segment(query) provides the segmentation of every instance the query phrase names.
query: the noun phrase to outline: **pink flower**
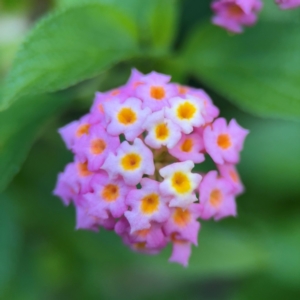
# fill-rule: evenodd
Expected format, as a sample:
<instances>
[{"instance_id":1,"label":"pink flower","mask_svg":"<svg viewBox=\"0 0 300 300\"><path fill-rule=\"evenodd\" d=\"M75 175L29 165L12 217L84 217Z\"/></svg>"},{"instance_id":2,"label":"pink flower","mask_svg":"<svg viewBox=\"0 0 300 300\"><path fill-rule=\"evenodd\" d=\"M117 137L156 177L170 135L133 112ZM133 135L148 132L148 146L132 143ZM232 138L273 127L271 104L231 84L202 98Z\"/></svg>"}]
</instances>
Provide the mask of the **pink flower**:
<instances>
[{"instance_id":1,"label":"pink flower","mask_svg":"<svg viewBox=\"0 0 300 300\"><path fill-rule=\"evenodd\" d=\"M131 210L124 213L125 216L129 222L131 227L131 233L136 231L150 228L152 222L156 222L161 223L166 222L170 214L170 211L168 205L170 198L161 195L159 191L159 183L155 181L148 178L143 178L141 181L141 189L132 190L128 195L126 199L126 204L130 206Z\"/></svg>"},{"instance_id":2,"label":"pink flower","mask_svg":"<svg viewBox=\"0 0 300 300\"><path fill-rule=\"evenodd\" d=\"M146 144L155 149L161 148L161 146L166 146L170 148L174 147L179 140L181 136L181 132L179 127L170 120L164 117L164 110L152 113L146 120L143 126L148 132L145 141Z\"/></svg>"},{"instance_id":3,"label":"pink flower","mask_svg":"<svg viewBox=\"0 0 300 300\"><path fill-rule=\"evenodd\" d=\"M170 108L166 108L166 114L165 112L166 117L173 121L173 122L179 126L184 133L188 134L192 132L194 127L198 127L205 124L204 115L204 100L187 94L186 98L174 97L169 100Z\"/></svg>"},{"instance_id":4,"label":"pink flower","mask_svg":"<svg viewBox=\"0 0 300 300\"><path fill-rule=\"evenodd\" d=\"M104 108L106 116L108 121L107 132L114 136L119 136L122 132L128 141L133 141L137 137L143 132L142 124L143 124L146 118L151 112L149 108L141 109L142 103L139 99L135 98L128 98L124 103L120 103L116 100L104 103Z\"/></svg>"},{"instance_id":5,"label":"pink flower","mask_svg":"<svg viewBox=\"0 0 300 300\"><path fill-rule=\"evenodd\" d=\"M94 176L93 180L91 182L91 186L94 192L86 193L83 197L86 201L89 214L95 217L107 219L109 213L115 218L121 217L127 209L125 202L125 198L132 189L132 187L128 186L124 182L121 178L110 180L106 172L102 171Z\"/></svg>"},{"instance_id":6,"label":"pink flower","mask_svg":"<svg viewBox=\"0 0 300 300\"><path fill-rule=\"evenodd\" d=\"M297 7L300 6L300 0L275 0L275 2L280 8L284 10L287 9L292 9Z\"/></svg>"},{"instance_id":7,"label":"pink flower","mask_svg":"<svg viewBox=\"0 0 300 300\"><path fill-rule=\"evenodd\" d=\"M96 217L89 214L88 209L86 205L85 200L79 197L75 206L76 210L76 229L83 229L87 230L98 231L100 226L101 226L108 230L113 230L116 222L114 218L110 215L108 215L105 219L103 218Z\"/></svg>"},{"instance_id":8,"label":"pink flower","mask_svg":"<svg viewBox=\"0 0 300 300\"><path fill-rule=\"evenodd\" d=\"M156 254L160 252L162 248L166 247L167 240L163 232L162 226L156 223L152 223L150 227L146 229L140 230L130 233L131 229L130 230L130 225L127 219L123 216L117 223L115 227L115 232L122 237L124 243L130 246L133 250L150 254Z\"/></svg>"},{"instance_id":9,"label":"pink flower","mask_svg":"<svg viewBox=\"0 0 300 300\"><path fill-rule=\"evenodd\" d=\"M215 118L219 116L219 110L213 103L211 99L207 93L204 90L200 89L190 88L190 90L189 94L193 96L197 97L202 100L204 104L204 108L203 117L205 121L205 123L211 123Z\"/></svg>"},{"instance_id":10,"label":"pink flower","mask_svg":"<svg viewBox=\"0 0 300 300\"><path fill-rule=\"evenodd\" d=\"M233 191L234 195L238 195L244 192L244 187L240 179L240 177L237 170L235 166L230 164L226 164L222 165L217 165L218 168L221 176L229 182L232 186Z\"/></svg>"},{"instance_id":11,"label":"pink flower","mask_svg":"<svg viewBox=\"0 0 300 300\"><path fill-rule=\"evenodd\" d=\"M176 95L176 90L172 84L168 84L171 78L170 76L162 74L155 72L151 72L150 74L143 76L142 80L143 84L139 85L136 89L136 94L138 98L142 99L143 103L143 107L148 107L153 111L151 112L157 111L168 105L168 99Z\"/></svg>"},{"instance_id":12,"label":"pink flower","mask_svg":"<svg viewBox=\"0 0 300 300\"><path fill-rule=\"evenodd\" d=\"M74 121L59 129L58 131L65 143L67 147L67 148L71 150L72 148L79 139L86 135L89 135L89 133L91 125L90 119L90 115L85 115L78 121Z\"/></svg>"},{"instance_id":13,"label":"pink flower","mask_svg":"<svg viewBox=\"0 0 300 300\"><path fill-rule=\"evenodd\" d=\"M234 195L232 189L232 185L226 180L222 178L218 178L218 174L217 171L210 171L204 176L203 180L200 185L199 191L200 197L200 203L202 207L202 211L201 216L202 219L208 219L212 217L216 220L229 216L236 216L236 205Z\"/></svg>"},{"instance_id":14,"label":"pink flower","mask_svg":"<svg viewBox=\"0 0 300 300\"><path fill-rule=\"evenodd\" d=\"M242 150L245 137L246 137L249 132L245 129L238 125L234 119L231 120L228 127L224 118L217 118L211 126L207 126L204 130L203 136L205 148L207 152L217 164L224 164L224 162L233 163L239 162L239 152Z\"/></svg>"},{"instance_id":15,"label":"pink flower","mask_svg":"<svg viewBox=\"0 0 300 300\"><path fill-rule=\"evenodd\" d=\"M243 186L236 170L236 165L248 131L239 126L235 120L231 120L229 124L222 118L216 119L220 112L204 90L170 83L170 76L153 72L145 75L133 68L129 80L123 85L109 91L96 94L90 113L58 130L67 146L74 153L74 162L68 164L63 172L59 174L53 194L61 198L65 205L74 204L76 211L76 228L97 231L101 228L115 231L132 250L148 254L158 254L169 242L174 246L169 261L178 263L184 266L188 265L192 244L197 245L200 227L199 218L205 220L211 218L217 220L224 217L236 215L235 196L243 192ZM200 165L194 169L195 165L204 161L206 153L212 157L220 173L213 171L201 175L191 171L202 169ZM254 14L253 1L229 1L220 1L230 10L239 9L228 7L233 4L240 7L244 14ZM234 19L241 26L240 20Z\"/></svg>"},{"instance_id":16,"label":"pink flower","mask_svg":"<svg viewBox=\"0 0 300 300\"><path fill-rule=\"evenodd\" d=\"M182 136L178 143L173 148L169 150L169 153L173 156L177 158L181 161L191 160L195 163L200 163L204 161L205 157L203 153L200 151L204 152L204 145L202 137L202 135L196 132L188 135L182 135Z\"/></svg>"},{"instance_id":17,"label":"pink flower","mask_svg":"<svg viewBox=\"0 0 300 300\"><path fill-rule=\"evenodd\" d=\"M257 13L261 10L262 6L262 2L259 0L215 0L211 6L215 14L212 20L213 23L230 31L236 33L241 33L243 30L243 26L251 26L255 24L257 20Z\"/></svg>"},{"instance_id":18,"label":"pink flower","mask_svg":"<svg viewBox=\"0 0 300 300\"><path fill-rule=\"evenodd\" d=\"M110 153L103 165L102 169L107 171L111 179L115 179L118 175L122 176L126 184L131 185L137 185L141 181L143 174L153 175L155 167L153 161L153 155L151 151L144 144L140 139L136 138L131 146L127 141L123 142L117 150L117 155Z\"/></svg>"},{"instance_id":19,"label":"pink flower","mask_svg":"<svg viewBox=\"0 0 300 300\"><path fill-rule=\"evenodd\" d=\"M196 245L198 244L198 233L200 229L200 224L197 220L201 214L201 204L191 204L187 209L183 209L178 207L176 208L172 208L170 217L164 225L164 230L167 235L171 236L172 234L176 234L176 237L182 240L186 240Z\"/></svg>"},{"instance_id":20,"label":"pink flower","mask_svg":"<svg viewBox=\"0 0 300 300\"><path fill-rule=\"evenodd\" d=\"M186 161L178 163L174 163L163 168L159 172L164 179L160 184L160 190L162 194L167 196L171 196L172 198L169 205L171 207L180 207L185 208L189 205L197 200L194 190L198 187L202 177L201 175L190 172L194 166L193 162L189 160Z\"/></svg>"},{"instance_id":21,"label":"pink flower","mask_svg":"<svg viewBox=\"0 0 300 300\"><path fill-rule=\"evenodd\" d=\"M119 137L112 136L107 133L101 124L97 124L90 127L89 135L84 135L73 147L74 152L77 156L79 160L83 162L88 161L88 169L92 171L99 171L104 161L109 153L114 153L117 148L118 148L120 144Z\"/></svg>"},{"instance_id":22,"label":"pink flower","mask_svg":"<svg viewBox=\"0 0 300 300\"><path fill-rule=\"evenodd\" d=\"M57 183L55 188L53 194L59 197L61 197L65 205L67 205L77 196L84 193L89 192L91 189L90 183L94 175L94 173L88 170L87 162L82 162L76 161L73 163L69 163L66 167L63 173L59 174Z\"/></svg>"},{"instance_id":23,"label":"pink flower","mask_svg":"<svg viewBox=\"0 0 300 300\"><path fill-rule=\"evenodd\" d=\"M188 266L189 258L191 254L191 242L174 238L172 242L173 242L173 248L171 256L169 259L170 262L175 262L180 264L186 267Z\"/></svg>"},{"instance_id":24,"label":"pink flower","mask_svg":"<svg viewBox=\"0 0 300 300\"><path fill-rule=\"evenodd\" d=\"M131 94L133 90L134 91L135 91L137 87L145 83L143 82L145 75L138 71L138 70L134 68L131 70L131 74L130 77L125 85L125 89L128 90L128 94Z\"/></svg>"}]
</instances>

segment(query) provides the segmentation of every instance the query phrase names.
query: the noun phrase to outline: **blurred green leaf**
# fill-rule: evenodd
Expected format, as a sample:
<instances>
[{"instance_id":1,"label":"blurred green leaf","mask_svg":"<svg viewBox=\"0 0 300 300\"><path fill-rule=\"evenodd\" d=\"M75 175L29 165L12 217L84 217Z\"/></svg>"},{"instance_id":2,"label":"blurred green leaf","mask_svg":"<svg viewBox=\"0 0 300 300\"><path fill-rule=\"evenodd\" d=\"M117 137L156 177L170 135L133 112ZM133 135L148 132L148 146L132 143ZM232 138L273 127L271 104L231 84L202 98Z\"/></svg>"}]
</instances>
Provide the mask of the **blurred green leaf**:
<instances>
[{"instance_id":1,"label":"blurred green leaf","mask_svg":"<svg viewBox=\"0 0 300 300\"><path fill-rule=\"evenodd\" d=\"M20 166L23 162L33 142L43 126L55 112L57 112L65 106L69 99L57 95L49 96L42 95L40 96L23 98L19 101L10 106L7 110L0 112L0 134L1 138L0 143L0 191L2 191L16 173L20 170Z\"/></svg>"},{"instance_id":2,"label":"blurred green leaf","mask_svg":"<svg viewBox=\"0 0 300 300\"><path fill-rule=\"evenodd\" d=\"M99 3L106 6L118 9L128 16L137 24L140 45L151 57L157 53L160 54L165 52L170 46L174 38L176 32L178 12L177 4L178 0L142 0L144 1L136 0L90 0L58 0L58 5L61 7L73 7L84 2L85 3Z\"/></svg>"},{"instance_id":3,"label":"blurred green leaf","mask_svg":"<svg viewBox=\"0 0 300 300\"><path fill-rule=\"evenodd\" d=\"M182 67L194 74L205 83L240 107L250 112L263 116L295 120L300 118L300 42L299 27L292 20L280 23L276 22L261 22L255 27L247 30L244 34L236 36L230 36L222 29L209 25L201 26L192 33L182 54L181 61Z\"/></svg>"},{"instance_id":4,"label":"blurred green leaf","mask_svg":"<svg viewBox=\"0 0 300 300\"><path fill-rule=\"evenodd\" d=\"M87 4L57 12L44 19L30 32L17 55L12 69L5 83L4 97L0 100L0 109L6 107L20 96L37 94L61 89L98 74L115 63L133 56L138 52L137 39L137 30L133 21L123 13L111 7L95 4Z\"/></svg>"},{"instance_id":5,"label":"blurred green leaf","mask_svg":"<svg viewBox=\"0 0 300 300\"><path fill-rule=\"evenodd\" d=\"M1 295L6 285L10 280L16 269L18 260L20 244L20 233L16 224L15 209L11 203L11 199L2 194L0 197L0 297L3 299Z\"/></svg>"}]
</instances>

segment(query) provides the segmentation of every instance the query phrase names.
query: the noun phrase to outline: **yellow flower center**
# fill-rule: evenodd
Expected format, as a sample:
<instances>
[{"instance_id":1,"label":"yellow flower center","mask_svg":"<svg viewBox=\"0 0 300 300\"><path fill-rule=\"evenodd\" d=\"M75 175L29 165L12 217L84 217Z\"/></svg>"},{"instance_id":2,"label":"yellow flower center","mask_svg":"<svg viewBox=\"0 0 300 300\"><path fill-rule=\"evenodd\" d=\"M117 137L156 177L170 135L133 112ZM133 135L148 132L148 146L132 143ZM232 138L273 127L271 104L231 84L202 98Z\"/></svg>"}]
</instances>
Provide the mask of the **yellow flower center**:
<instances>
[{"instance_id":1,"label":"yellow flower center","mask_svg":"<svg viewBox=\"0 0 300 300\"><path fill-rule=\"evenodd\" d=\"M93 141L92 139L91 146L91 150L92 154L93 154L97 155L102 153L106 148L106 144L104 140L100 139L94 139Z\"/></svg>"},{"instance_id":2,"label":"yellow flower center","mask_svg":"<svg viewBox=\"0 0 300 300\"><path fill-rule=\"evenodd\" d=\"M137 169L140 167L141 161L142 160L140 155L136 153L129 153L125 155L124 155L122 159L121 160L121 164L124 170L128 171L132 171Z\"/></svg>"},{"instance_id":3,"label":"yellow flower center","mask_svg":"<svg viewBox=\"0 0 300 300\"><path fill-rule=\"evenodd\" d=\"M155 193L151 193L143 198L141 201L141 211L145 214L152 214L158 210L159 204L160 203L159 199L159 195Z\"/></svg>"},{"instance_id":4,"label":"yellow flower center","mask_svg":"<svg viewBox=\"0 0 300 300\"><path fill-rule=\"evenodd\" d=\"M103 199L107 202L112 202L116 200L119 196L119 187L117 185L111 184L107 184L103 189L101 195Z\"/></svg>"},{"instance_id":5,"label":"yellow flower center","mask_svg":"<svg viewBox=\"0 0 300 300\"><path fill-rule=\"evenodd\" d=\"M230 136L227 134L220 134L218 137L217 142L218 146L224 150L228 149L231 145L231 143Z\"/></svg>"},{"instance_id":6,"label":"yellow flower center","mask_svg":"<svg viewBox=\"0 0 300 300\"><path fill-rule=\"evenodd\" d=\"M165 89L163 87L159 86L151 86L150 91L150 96L156 100L162 100L165 96Z\"/></svg>"},{"instance_id":7,"label":"yellow flower center","mask_svg":"<svg viewBox=\"0 0 300 300\"><path fill-rule=\"evenodd\" d=\"M171 182L172 186L175 190L176 192L180 194L184 194L190 192L192 188L191 183L187 175L181 172L175 172L172 177Z\"/></svg>"},{"instance_id":8,"label":"yellow flower center","mask_svg":"<svg viewBox=\"0 0 300 300\"><path fill-rule=\"evenodd\" d=\"M163 123L158 125L157 125L155 129L156 138L160 140L166 140L168 138L169 134L169 130L167 126L167 124Z\"/></svg>"},{"instance_id":9,"label":"yellow flower center","mask_svg":"<svg viewBox=\"0 0 300 300\"><path fill-rule=\"evenodd\" d=\"M193 104L187 101L185 101L185 102L179 105L177 109L177 114L179 118L185 120L189 120L193 118L195 114L197 109L196 108Z\"/></svg>"},{"instance_id":10,"label":"yellow flower center","mask_svg":"<svg viewBox=\"0 0 300 300\"><path fill-rule=\"evenodd\" d=\"M119 111L118 116L118 121L122 124L126 125L130 125L134 123L137 119L136 113L130 108L123 108Z\"/></svg>"}]
</instances>

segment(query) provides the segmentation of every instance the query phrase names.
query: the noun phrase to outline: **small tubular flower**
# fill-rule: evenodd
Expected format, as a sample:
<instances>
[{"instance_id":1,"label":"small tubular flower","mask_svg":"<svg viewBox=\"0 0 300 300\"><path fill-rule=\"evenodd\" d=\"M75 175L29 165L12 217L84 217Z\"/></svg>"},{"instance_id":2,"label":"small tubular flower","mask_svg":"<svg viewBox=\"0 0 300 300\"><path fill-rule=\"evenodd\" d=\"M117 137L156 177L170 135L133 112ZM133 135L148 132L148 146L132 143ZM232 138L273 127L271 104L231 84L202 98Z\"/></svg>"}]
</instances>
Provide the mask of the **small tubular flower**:
<instances>
[{"instance_id":1,"label":"small tubular flower","mask_svg":"<svg viewBox=\"0 0 300 300\"><path fill-rule=\"evenodd\" d=\"M163 232L162 226L156 223L152 223L148 229L139 230L131 233L130 225L128 221L125 217L122 217L117 223L115 227L115 232L122 237L124 243L130 246L132 250L139 252L151 254L156 254L160 252L162 248L166 247L167 241L166 237Z\"/></svg>"},{"instance_id":2,"label":"small tubular flower","mask_svg":"<svg viewBox=\"0 0 300 300\"><path fill-rule=\"evenodd\" d=\"M275 0L275 2L279 7L279 8L284 10L289 9L293 9L300 6L300 0Z\"/></svg>"},{"instance_id":3,"label":"small tubular flower","mask_svg":"<svg viewBox=\"0 0 300 300\"><path fill-rule=\"evenodd\" d=\"M103 127L99 124L91 126L89 135L84 135L73 147L73 151L77 156L79 160L83 162L86 161L88 162L88 169L92 171L99 171L104 161L109 153L114 153L115 149L119 148L120 142L119 137L112 136L108 134Z\"/></svg>"},{"instance_id":4,"label":"small tubular flower","mask_svg":"<svg viewBox=\"0 0 300 300\"><path fill-rule=\"evenodd\" d=\"M125 202L126 195L132 190L132 187L126 185L124 181L120 178L110 180L106 172L102 171L95 175L91 183L91 185L93 192L85 194L83 197L86 201L89 214L97 218L102 218L106 219L109 213L115 218L121 217L127 209Z\"/></svg>"},{"instance_id":5,"label":"small tubular flower","mask_svg":"<svg viewBox=\"0 0 300 300\"><path fill-rule=\"evenodd\" d=\"M187 95L186 98L175 97L170 99L169 102L171 107L166 109L166 117L173 121L173 122L179 126L184 133L188 134L192 132L194 127L198 127L205 124L204 115L204 103L202 99L189 95Z\"/></svg>"},{"instance_id":6,"label":"small tubular flower","mask_svg":"<svg viewBox=\"0 0 300 300\"><path fill-rule=\"evenodd\" d=\"M234 119L230 121L228 127L224 118L217 118L211 126L207 126L204 130L203 136L205 148L207 152L217 164L224 164L224 162L233 163L238 163L240 158L239 157L239 152L242 150L244 141L249 131L240 127Z\"/></svg>"},{"instance_id":7,"label":"small tubular flower","mask_svg":"<svg viewBox=\"0 0 300 300\"><path fill-rule=\"evenodd\" d=\"M141 99L142 99L143 103L143 107L148 107L153 111L151 112L157 111L163 108L168 105L168 99L172 97L176 94L176 89L172 84L168 84L171 78L170 76L161 74L155 72L151 72L151 73L142 77L141 80L142 84L138 85L136 89L136 96Z\"/></svg>"},{"instance_id":8,"label":"small tubular flower","mask_svg":"<svg viewBox=\"0 0 300 300\"><path fill-rule=\"evenodd\" d=\"M229 182L232 186L233 191L234 195L238 195L244 192L244 187L237 170L235 166L231 164L225 164L221 165L217 165L219 171L221 176Z\"/></svg>"},{"instance_id":9,"label":"small tubular flower","mask_svg":"<svg viewBox=\"0 0 300 300\"><path fill-rule=\"evenodd\" d=\"M214 24L224 28L231 32L236 33L241 33L243 30L243 26L251 26L255 24L257 20L257 13L261 10L262 6L262 2L259 0L216 0L212 2L211 7L215 14L212 20Z\"/></svg>"},{"instance_id":10,"label":"small tubular flower","mask_svg":"<svg viewBox=\"0 0 300 300\"><path fill-rule=\"evenodd\" d=\"M188 135L182 135L181 139L179 141L176 145L176 146L169 150L169 153L181 161L191 160L195 163L200 163L204 161L205 157L203 153L204 151L204 144L202 139L202 135L201 135L196 132Z\"/></svg>"},{"instance_id":11,"label":"small tubular flower","mask_svg":"<svg viewBox=\"0 0 300 300\"><path fill-rule=\"evenodd\" d=\"M152 113L146 120L143 126L143 128L147 130L148 133L145 139L145 143L156 150L162 146L166 146L169 148L173 148L179 140L181 136L181 132L179 127L170 120L164 117L164 111L163 110L156 112Z\"/></svg>"},{"instance_id":12,"label":"small tubular flower","mask_svg":"<svg viewBox=\"0 0 300 300\"><path fill-rule=\"evenodd\" d=\"M100 226L101 226L108 230L113 230L115 226L116 221L115 220L111 215L107 215L107 217L103 219L104 218L100 218L90 215L86 206L85 200L79 197L78 197L76 205L76 229L82 229L94 231L98 231Z\"/></svg>"},{"instance_id":13,"label":"small tubular flower","mask_svg":"<svg viewBox=\"0 0 300 300\"><path fill-rule=\"evenodd\" d=\"M217 171L210 171L204 178L200 185L199 191L200 197L200 203L202 207L201 219L208 219L212 217L216 220L229 216L236 216L236 205L234 196L231 185L228 181L223 178L218 178L218 174Z\"/></svg>"},{"instance_id":14,"label":"small tubular flower","mask_svg":"<svg viewBox=\"0 0 300 300\"><path fill-rule=\"evenodd\" d=\"M191 172L192 168L194 167L194 163L189 160L188 161L177 163L172 164L163 168L159 170L160 175L165 179L160 185L160 190L163 195L171 196L170 207L179 207L186 208L190 204L198 200L194 192L196 188L200 183L202 176Z\"/></svg>"},{"instance_id":15,"label":"small tubular flower","mask_svg":"<svg viewBox=\"0 0 300 300\"><path fill-rule=\"evenodd\" d=\"M109 175L111 179L117 178L118 174L122 176L126 184L133 185L137 185L141 181L143 174L152 175L154 174L153 154L144 144L139 138L136 138L131 146L128 142L123 142L120 146L117 151L117 155L110 153L108 157L103 164L102 169L106 170Z\"/></svg>"},{"instance_id":16,"label":"small tubular flower","mask_svg":"<svg viewBox=\"0 0 300 300\"><path fill-rule=\"evenodd\" d=\"M187 266L193 245L197 245L202 220L213 218L217 220L229 216L236 216L235 197L244 191L236 166L248 131L239 126L234 119L227 124L224 118L215 119L219 116L219 110L204 90L169 82L170 76L154 72L145 75L134 68L127 82L121 86L106 92L97 92L90 112L81 118L61 128L59 132L67 147L74 155L74 161L68 164L63 172L59 174L53 194L61 198L65 205L74 204L76 213L76 229L97 231L101 228L114 231L131 250L147 254L157 254L171 242L173 248L169 261ZM210 155L219 171L212 171L200 175L192 170L201 170L201 164L205 159L205 155Z\"/></svg>"},{"instance_id":17,"label":"small tubular flower","mask_svg":"<svg viewBox=\"0 0 300 300\"><path fill-rule=\"evenodd\" d=\"M191 204L187 209L183 209L179 207L173 208L171 210L171 215L167 222L165 223L164 227L164 231L169 235L176 234L177 239L185 240L190 242L197 246L198 242L198 233L200 229L200 224L197 220L201 215L201 208L200 204Z\"/></svg>"},{"instance_id":18,"label":"small tubular flower","mask_svg":"<svg viewBox=\"0 0 300 300\"><path fill-rule=\"evenodd\" d=\"M151 112L149 108L141 109L142 102L136 98L128 98L125 102L120 104L117 100L111 101L104 104L104 109L109 123L107 127L107 132L114 136L118 136L123 133L128 141L132 141L142 133L143 131L142 125L146 118Z\"/></svg>"},{"instance_id":19,"label":"small tubular flower","mask_svg":"<svg viewBox=\"0 0 300 300\"><path fill-rule=\"evenodd\" d=\"M191 247L192 243L188 241L177 239L174 237L172 241L173 245L172 253L170 258L169 259L170 262L175 262L180 264L186 267L188 266L189 258L191 254Z\"/></svg>"},{"instance_id":20,"label":"small tubular flower","mask_svg":"<svg viewBox=\"0 0 300 300\"><path fill-rule=\"evenodd\" d=\"M74 121L59 129L58 131L60 134L68 149L71 150L78 140L82 138L84 136L89 135L91 124L90 120L92 116L88 115L87 115L82 117L79 121Z\"/></svg>"},{"instance_id":21,"label":"small tubular flower","mask_svg":"<svg viewBox=\"0 0 300 300\"><path fill-rule=\"evenodd\" d=\"M132 210L125 212L125 216L129 222L131 227L131 233L136 231L150 228L152 222L156 222L161 223L166 222L170 214L170 210L168 206L169 198L160 194L159 187L159 183L146 177L141 180L141 189L132 190L128 195L126 199L126 203Z\"/></svg>"}]
</instances>

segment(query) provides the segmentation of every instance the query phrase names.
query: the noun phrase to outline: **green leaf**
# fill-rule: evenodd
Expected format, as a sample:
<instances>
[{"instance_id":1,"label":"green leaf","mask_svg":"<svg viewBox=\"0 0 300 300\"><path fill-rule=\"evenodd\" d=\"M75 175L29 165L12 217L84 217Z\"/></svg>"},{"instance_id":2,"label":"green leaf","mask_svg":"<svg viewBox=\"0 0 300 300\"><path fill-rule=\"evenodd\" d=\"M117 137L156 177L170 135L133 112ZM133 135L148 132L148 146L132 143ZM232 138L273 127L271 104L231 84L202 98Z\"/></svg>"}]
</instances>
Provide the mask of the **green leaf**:
<instances>
[{"instance_id":1,"label":"green leaf","mask_svg":"<svg viewBox=\"0 0 300 300\"><path fill-rule=\"evenodd\" d=\"M177 0L128 0L124 1L120 0L85 0L84 3L100 3L107 6L114 7L128 15L138 26L140 44L144 46L144 49L153 55L153 51L160 53L166 52L170 46L174 38L176 32L177 14L178 13ZM73 7L83 2L83 0L59 0L57 4L61 7Z\"/></svg>"},{"instance_id":2,"label":"green leaf","mask_svg":"<svg viewBox=\"0 0 300 300\"><path fill-rule=\"evenodd\" d=\"M2 294L14 273L16 271L18 259L20 252L21 237L16 222L16 213L15 208L12 204L11 199L2 194L0 197L0 296L3 300Z\"/></svg>"},{"instance_id":3,"label":"green leaf","mask_svg":"<svg viewBox=\"0 0 300 300\"><path fill-rule=\"evenodd\" d=\"M255 27L248 30L243 34L235 36L229 36L224 30L211 25L201 26L191 35L180 59L181 66L187 69L205 83L246 111L262 116L296 120L300 118L300 38L298 26L292 21L281 22L263 21Z\"/></svg>"},{"instance_id":4,"label":"green leaf","mask_svg":"<svg viewBox=\"0 0 300 300\"><path fill-rule=\"evenodd\" d=\"M43 20L29 33L16 57L13 67L5 83L4 97L0 101L0 109L8 106L20 96L38 94L62 89L83 80L97 75L114 64L126 59L130 58L138 53L137 36L137 30L133 21L123 13L118 11L114 8L94 3L80 6L61 11L49 16Z\"/></svg>"},{"instance_id":5,"label":"green leaf","mask_svg":"<svg viewBox=\"0 0 300 300\"><path fill-rule=\"evenodd\" d=\"M20 169L20 165L23 163L30 148L41 129L53 114L60 111L67 103L69 99L58 96L44 96L22 98L7 109L7 110L0 112L0 134L1 138L0 143L0 192L5 188L12 178Z\"/></svg>"}]
</instances>

